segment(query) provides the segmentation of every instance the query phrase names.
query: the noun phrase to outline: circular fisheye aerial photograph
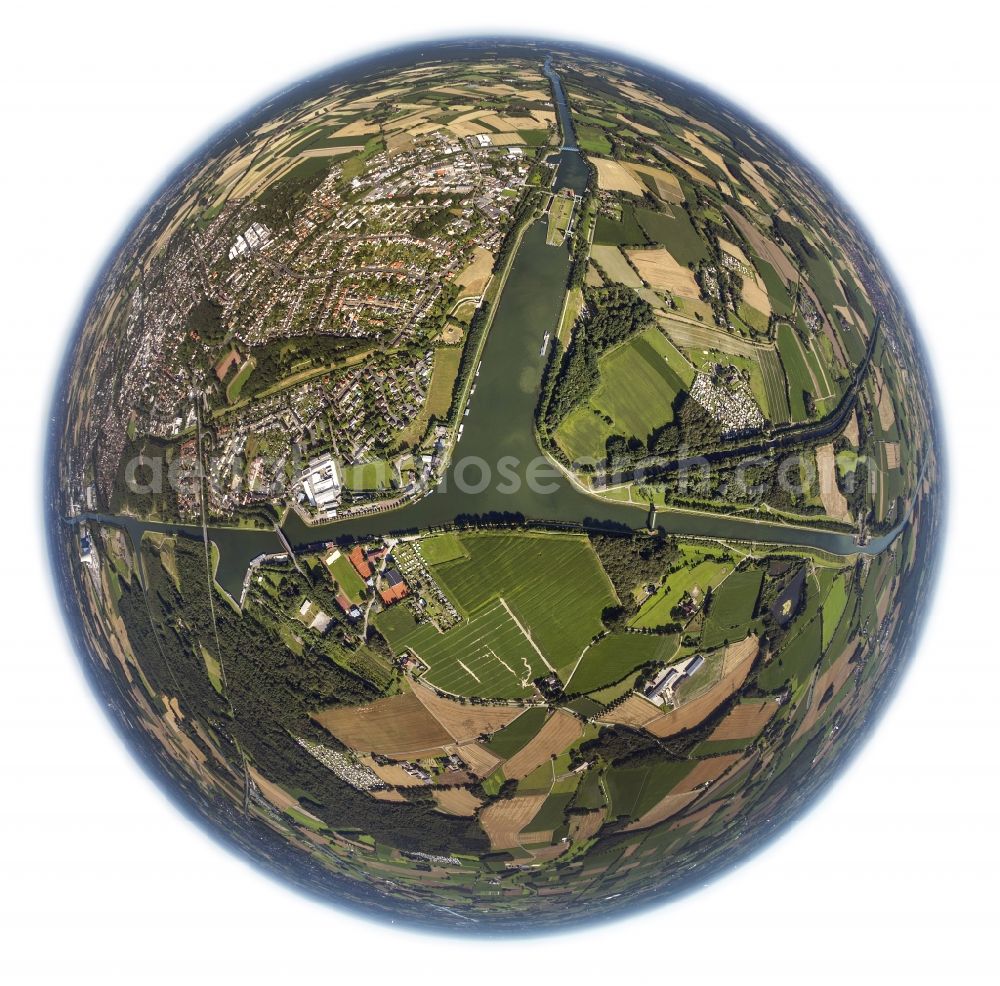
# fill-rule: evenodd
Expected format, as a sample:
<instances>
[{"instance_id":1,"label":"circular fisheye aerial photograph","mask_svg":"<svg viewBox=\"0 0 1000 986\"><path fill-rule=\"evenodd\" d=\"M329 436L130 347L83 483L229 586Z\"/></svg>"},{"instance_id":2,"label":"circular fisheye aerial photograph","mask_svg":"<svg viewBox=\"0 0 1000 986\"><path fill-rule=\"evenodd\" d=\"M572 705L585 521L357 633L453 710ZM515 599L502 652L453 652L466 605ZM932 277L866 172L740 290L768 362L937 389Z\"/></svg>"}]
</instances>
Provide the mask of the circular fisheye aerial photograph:
<instances>
[{"instance_id":1,"label":"circular fisheye aerial photograph","mask_svg":"<svg viewBox=\"0 0 1000 986\"><path fill-rule=\"evenodd\" d=\"M662 69L599 50L540 40L434 42L370 56L309 79L256 107L192 156L141 211L92 286L55 388L47 465L50 556L68 627L93 688L136 758L195 822L279 880L330 903L423 928L489 933L561 929L676 898L750 856L813 804L868 735L913 652L929 602L943 521L942 451L929 369L904 299L861 225L821 176L764 127L724 100Z\"/></svg>"}]
</instances>

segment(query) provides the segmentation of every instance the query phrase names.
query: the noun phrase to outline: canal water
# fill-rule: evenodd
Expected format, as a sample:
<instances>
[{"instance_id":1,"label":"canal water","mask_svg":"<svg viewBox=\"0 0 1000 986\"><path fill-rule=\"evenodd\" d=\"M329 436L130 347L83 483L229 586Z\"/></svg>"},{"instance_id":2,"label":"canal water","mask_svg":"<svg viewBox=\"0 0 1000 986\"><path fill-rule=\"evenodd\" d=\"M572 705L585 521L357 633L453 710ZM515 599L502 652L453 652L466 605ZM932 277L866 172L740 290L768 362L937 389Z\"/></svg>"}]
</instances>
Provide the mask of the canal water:
<instances>
[{"instance_id":1,"label":"canal water","mask_svg":"<svg viewBox=\"0 0 1000 986\"><path fill-rule=\"evenodd\" d=\"M534 417L547 350L545 343L558 329L570 263L569 246L547 246L545 218L526 229L497 306L462 424L463 432L441 485L419 501L391 511L311 526L291 511L282 531L294 547L343 538L371 537L446 525L463 516L515 515L526 520L589 529L635 529L647 525L647 508L599 499L576 488L546 459L535 440ZM848 534L765 523L734 517L661 509L656 513L656 525L671 534L809 547L843 555L859 551L879 552L895 535L896 530L860 549ZM238 599L249 562L258 555L283 550L276 532L211 527L208 534L219 550L218 583L233 597ZM547 61L544 70L551 82L565 143L556 158L555 189L570 188L579 196L587 188L588 165L578 150L569 111L559 78ZM186 533L201 538L201 528L141 522L128 518L100 518L126 527L136 544L144 530Z\"/></svg>"}]
</instances>

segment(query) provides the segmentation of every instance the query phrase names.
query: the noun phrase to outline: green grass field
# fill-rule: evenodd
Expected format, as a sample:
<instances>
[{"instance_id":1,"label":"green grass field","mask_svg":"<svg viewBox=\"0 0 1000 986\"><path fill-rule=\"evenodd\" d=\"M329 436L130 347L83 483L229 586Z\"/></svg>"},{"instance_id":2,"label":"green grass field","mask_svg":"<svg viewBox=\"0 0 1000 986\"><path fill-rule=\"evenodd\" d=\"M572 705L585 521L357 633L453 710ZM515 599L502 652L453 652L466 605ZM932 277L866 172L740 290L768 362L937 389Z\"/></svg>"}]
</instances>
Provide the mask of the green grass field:
<instances>
[{"instance_id":1,"label":"green grass field","mask_svg":"<svg viewBox=\"0 0 1000 986\"><path fill-rule=\"evenodd\" d=\"M842 616L848 600L847 583L847 575L841 575L833 583L822 605L822 622L823 626L822 645L824 650L829 646Z\"/></svg>"},{"instance_id":2,"label":"green grass field","mask_svg":"<svg viewBox=\"0 0 1000 986\"><path fill-rule=\"evenodd\" d=\"M778 349L787 379L790 411L792 420L797 423L808 419L802 392L813 392L814 386L799 342L793 329L786 323L780 323L777 333Z\"/></svg>"},{"instance_id":3,"label":"green grass field","mask_svg":"<svg viewBox=\"0 0 1000 986\"><path fill-rule=\"evenodd\" d=\"M632 767L613 767L608 770L606 782L610 797L612 816L629 816L636 819L651 808L695 767L696 761L663 762Z\"/></svg>"},{"instance_id":4,"label":"green grass field","mask_svg":"<svg viewBox=\"0 0 1000 986\"><path fill-rule=\"evenodd\" d=\"M420 539L419 546L421 555L427 564L439 564L468 557L468 554L458 535L452 532L445 532Z\"/></svg>"},{"instance_id":5,"label":"green grass field","mask_svg":"<svg viewBox=\"0 0 1000 986\"><path fill-rule=\"evenodd\" d=\"M569 414L556 431L555 439L571 459L604 458L607 438L614 433L644 441L657 429L673 420L672 404L678 393L687 387L673 367L684 367L693 378L693 370L657 328L650 328L600 358L601 381L589 401Z\"/></svg>"},{"instance_id":6,"label":"green grass field","mask_svg":"<svg viewBox=\"0 0 1000 986\"><path fill-rule=\"evenodd\" d=\"M543 707L535 707L527 710L519 716L511 723L497 732L486 746L498 756L507 759L517 752L539 732L548 715L548 710Z\"/></svg>"},{"instance_id":7,"label":"green grass field","mask_svg":"<svg viewBox=\"0 0 1000 986\"><path fill-rule=\"evenodd\" d=\"M243 387L253 372L256 366L256 361L255 357L251 356L243 362L238 371L226 387L226 396L228 404L234 404L239 400Z\"/></svg>"},{"instance_id":8,"label":"green grass field","mask_svg":"<svg viewBox=\"0 0 1000 986\"><path fill-rule=\"evenodd\" d=\"M602 629L601 610L615 602L614 592L586 536L555 534L474 532L459 535L469 557L432 566L436 578L461 612L470 614L501 596L555 669L571 667L589 640Z\"/></svg>"},{"instance_id":9,"label":"green grass field","mask_svg":"<svg viewBox=\"0 0 1000 986\"><path fill-rule=\"evenodd\" d=\"M509 613L498 600L487 603L443 634L430 623L417 624L409 610L401 605L376 616L375 624L396 652L409 647L430 667L424 676L427 681L447 692L460 695L475 695L487 698L510 698L525 697L534 693L533 680L548 673L543 662Z\"/></svg>"},{"instance_id":10,"label":"green grass field","mask_svg":"<svg viewBox=\"0 0 1000 986\"><path fill-rule=\"evenodd\" d=\"M346 466L343 471L343 486L353 491L372 491L391 488L394 475L393 466L388 462L379 460L358 465Z\"/></svg>"},{"instance_id":11,"label":"green grass field","mask_svg":"<svg viewBox=\"0 0 1000 986\"><path fill-rule=\"evenodd\" d=\"M801 632L782 647L758 676L758 687L765 692L778 689L788 680L794 680L799 685L804 683L820 660L822 643L821 618L814 618Z\"/></svg>"},{"instance_id":12,"label":"green grass field","mask_svg":"<svg viewBox=\"0 0 1000 986\"><path fill-rule=\"evenodd\" d=\"M636 216L639 224L651 241L664 245L681 265L697 262L708 257L707 245L692 224L687 212L678 206L674 206L671 215L643 208L636 209Z\"/></svg>"},{"instance_id":13,"label":"green grass field","mask_svg":"<svg viewBox=\"0 0 1000 986\"><path fill-rule=\"evenodd\" d=\"M621 219L617 221L605 215L598 216L593 243L603 245L645 245L648 241L645 234L637 221L635 208L631 203L625 202L622 206L622 212Z\"/></svg>"},{"instance_id":14,"label":"green grass field","mask_svg":"<svg viewBox=\"0 0 1000 986\"><path fill-rule=\"evenodd\" d=\"M559 245L564 241L571 219L575 204L575 199L564 195L556 195L549 206L547 233L546 242L550 245Z\"/></svg>"},{"instance_id":15,"label":"green grass field","mask_svg":"<svg viewBox=\"0 0 1000 986\"><path fill-rule=\"evenodd\" d=\"M685 593L689 593L696 588L703 594L709 587L716 588L732 570L732 563L694 556L688 566L669 575L662 586L642 606L632 621L632 625L641 628L653 628L667 625L674 622L671 612L680 602Z\"/></svg>"},{"instance_id":16,"label":"green grass field","mask_svg":"<svg viewBox=\"0 0 1000 986\"><path fill-rule=\"evenodd\" d=\"M773 350L762 350L760 355L759 364L767 397L767 405L771 422L780 425L788 424L791 420L791 410L789 406L788 394L783 365L777 353Z\"/></svg>"},{"instance_id":17,"label":"green grass field","mask_svg":"<svg viewBox=\"0 0 1000 986\"><path fill-rule=\"evenodd\" d=\"M585 653L566 687L567 693L590 692L618 681L648 661L667 661L677 648L677 638L672 635L660 635L619 632L606 635Z\"/></svg>"},{"instance_id":18,"label":"green grass field","mask_svg":"<svg viewBox=\"0 0 1000 986\"><path fill-rule=\"evenodd\" d=\"M763 580L763 571L759 569L749 569L734 573L725 580L714 594L709 614L706 619L702 637L703 646L711 648L717 647L728 641L743 639L750 623Z\"/></svg>"},{"instance_id":19,"label":"green grass field","mask_svg":"<svg viewBox=\"0 0 1000 986\"><path fill-rule=\"evenodd\" d=\"M358 602L365 587L365 583L349 560L346 554L341 553L337 559L327 566L331 576L337 583L345 594L354 602Z\"/></svg>"}]
</instances>

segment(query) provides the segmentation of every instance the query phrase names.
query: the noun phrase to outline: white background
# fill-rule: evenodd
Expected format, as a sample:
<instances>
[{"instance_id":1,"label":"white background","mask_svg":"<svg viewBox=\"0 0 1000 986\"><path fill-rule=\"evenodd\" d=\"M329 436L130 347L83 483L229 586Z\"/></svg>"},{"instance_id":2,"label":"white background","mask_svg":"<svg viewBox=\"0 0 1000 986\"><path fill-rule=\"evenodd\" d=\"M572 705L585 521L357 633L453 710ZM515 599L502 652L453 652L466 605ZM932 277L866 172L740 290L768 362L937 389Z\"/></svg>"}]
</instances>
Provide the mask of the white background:
<instances>
[{"instance_id":1,"label":"white background","mask_svg":"<svg viewBox=\"0 0 1000 986\"><path fill-rule=\"evenodd\" d=\"M605 981L640 975L670 982L986 981L997 927L997 621L996 420L998 415L996 29L976 3L911 5L776 3L443 3L378 1L360 4L86 4L7 7L0 46L2 149L0 153L0 359L3 483L0 794L0 885L3 891L0 972L9 983L399 980L409 983ZM868 225L917 312L940 389L950 451L951 513L944 570L929 628L896 702L853 767L819 806L771 849L694 896L620 923L594 926L572 937L491 944L420 937L303 900L226 853L179 815L132 761L87 690L67 641L48 578L38 503L42 430L58 361L93 273L136 210L176 163L222 124L263 96L346 56L418 37L475 32L518 32L592 40L662 63L721 92L771 125L826 174Z\"/></svg>"}]
</instances>

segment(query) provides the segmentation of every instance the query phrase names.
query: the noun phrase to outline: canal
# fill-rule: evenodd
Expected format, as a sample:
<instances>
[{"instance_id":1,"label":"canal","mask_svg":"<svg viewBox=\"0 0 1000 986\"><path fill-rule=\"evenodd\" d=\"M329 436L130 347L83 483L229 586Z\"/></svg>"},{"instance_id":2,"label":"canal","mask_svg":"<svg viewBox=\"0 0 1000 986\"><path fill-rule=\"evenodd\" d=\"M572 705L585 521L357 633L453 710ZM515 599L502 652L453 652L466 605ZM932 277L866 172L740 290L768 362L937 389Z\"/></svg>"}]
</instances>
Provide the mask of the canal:
<instances>
[{"instance_id":1,"label":"canal","mask_svg":"<svg viewBox=\"0 0 1000 986\"><path fill-rule=\"evenodd\" d=\"M635 529L647 526L647 508L596 498L573 485L542 453L535 438L534 415L546 358L546 338L556 335L571 261L568 246L546 246L546 219L532 223L524 234L498 302L463 419L462 434L440 485L422 499L392 511L310 525L290 511L282 531L293 548L343 538L366 538L448 525L463 517L505 515L578 529ZM670 534L716 539L802 546L844 555L859 551L880 552L901 527L859 549L850 535L735 517L659 508L656 515L657 526ZM207 533L219 550L218 583L237 600L249 562L258 555L282 550L277 534L271 531L210 527ZM551 82L565 143L555 159L555 189L570 188L579 196L588 184L588 165L578 150L562 85L548 60L543 70ZM125 518L99 518L126 527L137 545L143 531L183 532L201 538L201 527L150 523Z\"/></svg>"}]
</instances>

